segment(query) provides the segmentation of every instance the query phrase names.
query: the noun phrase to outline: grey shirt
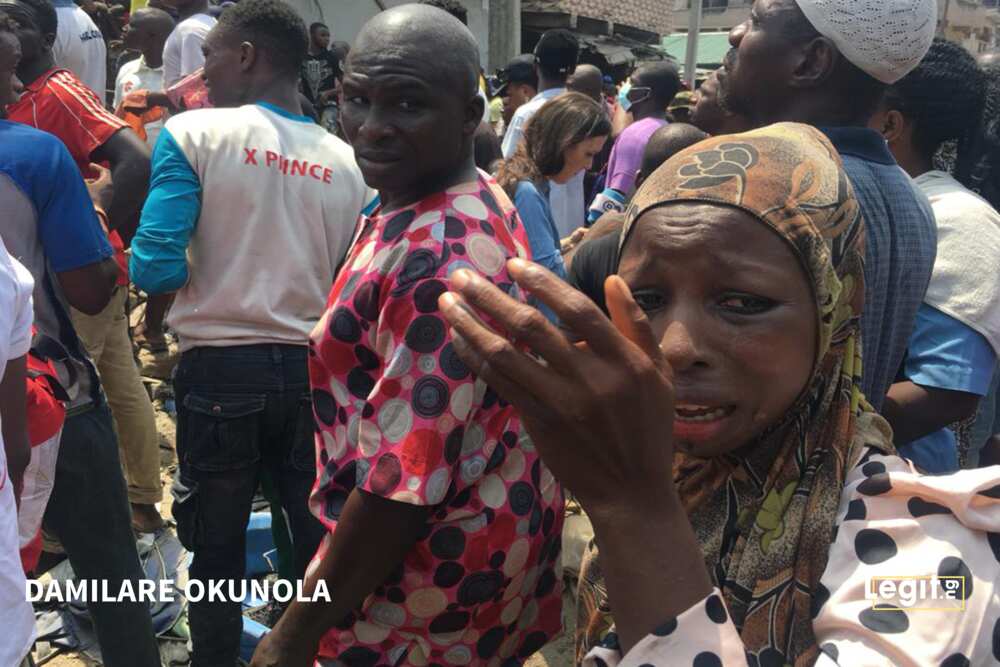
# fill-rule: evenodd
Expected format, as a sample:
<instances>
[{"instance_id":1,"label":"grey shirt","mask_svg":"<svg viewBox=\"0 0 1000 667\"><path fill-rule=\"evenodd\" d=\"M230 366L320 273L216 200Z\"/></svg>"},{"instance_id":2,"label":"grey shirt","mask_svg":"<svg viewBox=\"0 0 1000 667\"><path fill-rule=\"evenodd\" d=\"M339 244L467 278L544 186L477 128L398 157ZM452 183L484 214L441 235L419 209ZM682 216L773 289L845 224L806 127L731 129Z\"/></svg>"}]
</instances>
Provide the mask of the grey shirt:
<instances>
[{"instance_id":1,"label":"grey shirt","mask_svg":"<svg viewBox=\"0 0 1000 667\"><path fill-rule=\"evenodd\" d=\"M72 398L68 407L71 411L83 409L100 399L100 386L96 372L77 337L70 320L68 306L55 274L99 263L112 256L112 249L99 223L85 185L78 169L65 146L52 135L21 124L0 120L0 189L0 234L11 255L20 261L36 280L33 296L36 331L60 342L70 355L67 359L56 364L62 383ZM68 382L73 375L76 383Z\"/></svg>"}]
</instances>

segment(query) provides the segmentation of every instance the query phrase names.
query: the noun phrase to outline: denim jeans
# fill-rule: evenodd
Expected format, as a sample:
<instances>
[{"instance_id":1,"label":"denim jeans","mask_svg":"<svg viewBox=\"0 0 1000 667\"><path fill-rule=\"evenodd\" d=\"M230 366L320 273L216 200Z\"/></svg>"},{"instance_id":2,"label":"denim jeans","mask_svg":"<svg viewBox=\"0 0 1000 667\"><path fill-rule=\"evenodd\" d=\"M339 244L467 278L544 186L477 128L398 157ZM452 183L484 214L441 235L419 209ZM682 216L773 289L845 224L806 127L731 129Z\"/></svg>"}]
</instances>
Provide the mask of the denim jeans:
<instances>
[{"instance_id":1,"label":"denim jeans","mask_svg":"<svg viewBox=\"0 0 1000 667\"><path fill-rule=\"evenodd\" d=\"M286 516L292 539L297 576L302 577L326 530L309 512L307 502L315 477L314 431L305 346L267 344L217 348L199 347L182 353L174 378L177 407L177 446L179 473L175 480L173 512L182 544L194 554L189 576L206 584L212 579L239 580L244 576L246 532L252 501L263 468L267 470ZM192 667L232 667L236 661L242 624L239 602L200 601L189 604L189 619L193 646Z\"/></svg>"},{"instance_id":2,"label":"denim jeans","mask_svg":"<svg viewBox=\"0 0 1000 667\"><path fill-rule=\"evenodd\" d=\"M131 580L133 589L139 591L138 582L144 578L136 548L126 490L111 413L104 401L90 409L66 418L56 466L55 482L43 522L59 539L79 580L109 580L108 590L119 591L123 580ZM160 663L149 611L146 602L88 602L105 665L109 667L157 667Z\"/></svg>"}]
</instances>

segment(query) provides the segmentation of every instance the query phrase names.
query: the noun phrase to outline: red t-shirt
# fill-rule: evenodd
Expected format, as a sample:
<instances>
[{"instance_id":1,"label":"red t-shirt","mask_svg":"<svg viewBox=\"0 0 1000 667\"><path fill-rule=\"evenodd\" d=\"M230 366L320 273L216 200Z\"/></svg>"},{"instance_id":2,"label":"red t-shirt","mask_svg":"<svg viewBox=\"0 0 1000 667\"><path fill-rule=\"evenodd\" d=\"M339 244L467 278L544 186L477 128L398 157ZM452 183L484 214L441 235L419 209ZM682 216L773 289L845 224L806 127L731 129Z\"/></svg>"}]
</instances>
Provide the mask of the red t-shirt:
<instances>
[{"instance_id":1,"label":"red t-shirt","mask_svg":"<svg viewBox=\"0 0 1000 667\"><path fill-rule=\"evenodd\" d=\"M57 67L47 71L26 87L19 101L7 107L8 120L26 124L55 135L64 143L84 177L88 176L92 153L128 124L105 109L96 95L71 72ZM116 254L116 260L120 268L118 285L128 285L127 264L124 259L123 242L115 231L108 235Z\"/></svg>"}]
</instances>

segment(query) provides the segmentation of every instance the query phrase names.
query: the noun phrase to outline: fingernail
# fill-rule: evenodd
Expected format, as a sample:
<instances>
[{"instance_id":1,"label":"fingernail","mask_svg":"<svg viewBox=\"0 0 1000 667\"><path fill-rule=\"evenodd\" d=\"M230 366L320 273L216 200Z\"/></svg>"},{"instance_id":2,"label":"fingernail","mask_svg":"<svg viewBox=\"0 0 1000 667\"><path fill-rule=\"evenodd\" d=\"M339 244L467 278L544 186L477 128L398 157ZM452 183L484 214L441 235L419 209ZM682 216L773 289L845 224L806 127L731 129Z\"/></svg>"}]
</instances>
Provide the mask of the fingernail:
<instances>
[{"instance_id":1,"label":"fingernail","mask_svg":"<svg viewBox=\"0 0 1000 667\"><path fill-rule=\"evenodd\" d=\"M459 269L453 273L450 279L453 286L457 288L461 288L467 285L470 280L470 276L465 269Z\"/></svg>"},{"instance_id":2,"label":"fingernail","mask_svg":"<svg viewBox=\"0 0 1000 667\"><path fill-rule=\"evenodd\" d=\"M445 292L440 295L438 301L439 309L444 310L449 309L457 304L457 300L454 294L450 292Z\"/></svg>"}]
</instances>

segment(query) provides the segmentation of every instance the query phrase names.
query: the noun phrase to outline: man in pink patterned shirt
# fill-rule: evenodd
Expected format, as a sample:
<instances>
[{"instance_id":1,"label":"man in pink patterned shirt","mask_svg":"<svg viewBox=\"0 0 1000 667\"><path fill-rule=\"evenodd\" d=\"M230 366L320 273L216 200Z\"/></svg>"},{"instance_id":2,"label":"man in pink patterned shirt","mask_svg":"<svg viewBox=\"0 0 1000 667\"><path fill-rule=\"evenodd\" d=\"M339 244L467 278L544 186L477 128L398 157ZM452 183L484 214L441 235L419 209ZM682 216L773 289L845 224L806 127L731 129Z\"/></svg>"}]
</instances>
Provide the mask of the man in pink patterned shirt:
<instances>
[{"instance_id":1,"label":"man in pink patterned shirt","mask_svg":"<svg viewBox=\"0 0 1000 667\"><path fill-rule=\"evenodd\" d=\"M437 310L451 273L463 267L499 285L512 286L505 262L514 257L528 258L528 244L515 208L494 181L474 168L472 138L484 108L476 93L478 50L471 32L443 11L427 6L407 5L381 13L364 28L347 62L341 118L367 183L381 192L381 207L363 220L359 237L333 287L326 312L313 333L310 366L318 450L318 479L311 498L312 510L330 530L307 575L305 595L316 592L321 581L333 600L294 603L256 651L252 667L326 665L520 664L561 630L561 579L558 567L563 508L562 489L541 461L513 410L459 361L449 328Z\"/></svg>"}]
</instances>

